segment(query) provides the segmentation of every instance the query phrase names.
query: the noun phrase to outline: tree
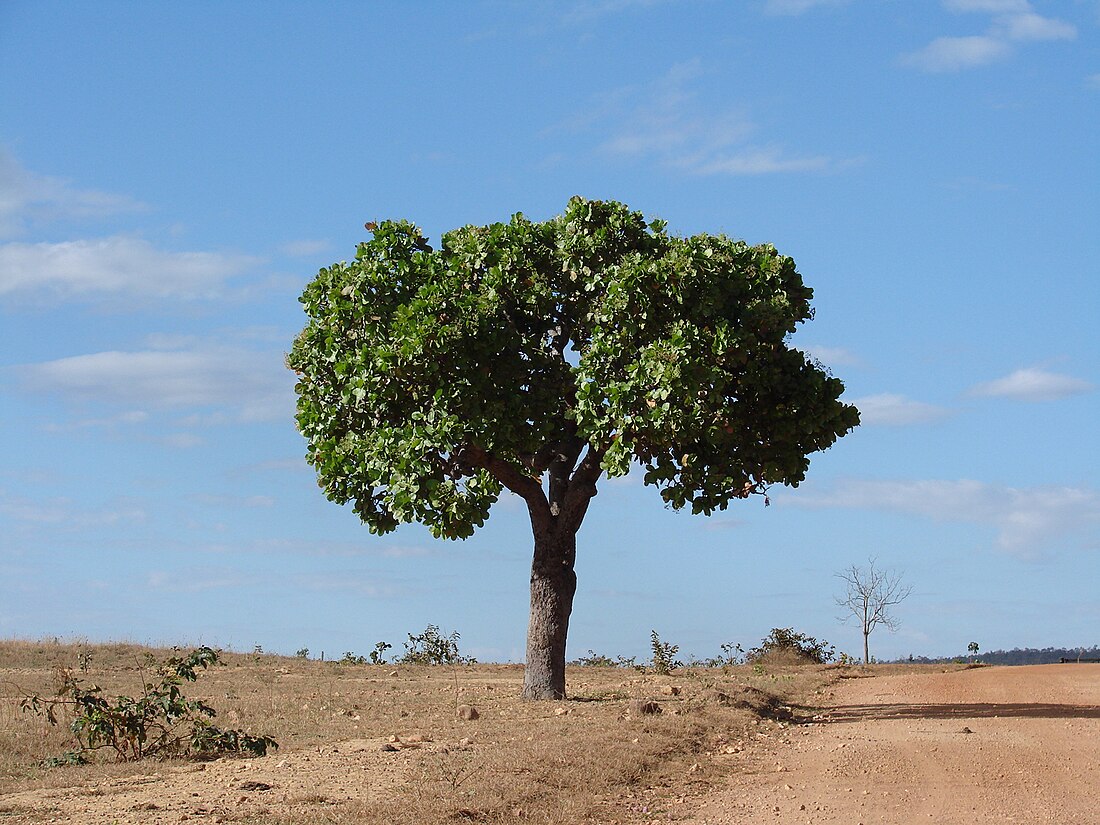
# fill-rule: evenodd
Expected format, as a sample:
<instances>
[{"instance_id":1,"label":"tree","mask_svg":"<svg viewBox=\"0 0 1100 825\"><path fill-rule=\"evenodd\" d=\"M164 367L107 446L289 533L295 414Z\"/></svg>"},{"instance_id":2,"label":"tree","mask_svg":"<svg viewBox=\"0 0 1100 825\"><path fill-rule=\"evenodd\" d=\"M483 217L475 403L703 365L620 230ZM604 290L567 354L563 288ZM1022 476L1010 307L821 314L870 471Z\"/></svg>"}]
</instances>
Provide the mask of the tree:
<instances>
[{"instance_id":1,"label":"tree","mask_svg":"<svg viewBox=\"0 0 1100 825\"><path fill-rule=\"evenodd\" d=\"M847 622L854 619L864 635L864 663L870 663L869 648L869 636L880 624L895 632L900 622L892 615L892 609L910 595L911 587L903 584L901 575L877 569L875 559L870 559L866 570L854 565L835 575L845 584L845 593L836 599L836 604L847 611L840 621Z\"/></svg>"},{"instance_id":2,"label":"tree","mask_svg":"<svg viewBox=\"0 0 1100 825\"><path fill-rule=\"evenodd\" d=\"M977 656L979 649L979 644L975 641L971 641L968 645L968 651L972 658Z\"/></svg>"},{"instance_id":3,"label":"tree","mask_svg":"<svg viewBox=\"0 0 1100 825\"><path fill-rule=\"evenodd\" d=\"M534 538L524 697L565 698L565 641L576 587L576 536L602 476L623 476L636 463L669 507L707 514L779 483L797 487L809 465L808 454L825 449L858 424L858 410L838 400L844 385L788 343L786 337L811 316L811 294L791 260L768 245L753 246L721 236L676 237L621 204L573 198L562 215L536 223L517 213L509 223L463 227L445 234L434 250L417 227L403 220L365 224L373 239L358 245L355 260L322 269L300 297L309 319L286 360L298 376L298 424L325 495L339 504L351 502L357 515L377 535L418 520L438 538L466 538L484 523L504 488L525 500Z\"/></svg>"}]
</instances>

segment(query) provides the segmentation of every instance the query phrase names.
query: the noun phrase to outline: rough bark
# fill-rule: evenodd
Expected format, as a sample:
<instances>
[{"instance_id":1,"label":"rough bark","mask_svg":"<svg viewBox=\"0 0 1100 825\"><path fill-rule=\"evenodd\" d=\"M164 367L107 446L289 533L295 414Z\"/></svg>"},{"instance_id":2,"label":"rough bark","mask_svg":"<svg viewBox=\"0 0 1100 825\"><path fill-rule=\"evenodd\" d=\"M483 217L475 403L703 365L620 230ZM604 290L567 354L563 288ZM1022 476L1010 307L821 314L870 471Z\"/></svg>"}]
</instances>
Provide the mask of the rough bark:
<instances>
[{"instance_id":1,"label":"rough bark","mask_svg":"<svg viewBox=\"0 0 1100 825\"><path fill-rule=\"evenodd\" d=\"M567 630L577 583L574 569L576 540L575 531L566 530L560 535L555 532L535 536L535 547L530 580L531 597L523 697L532 700L553 700L565 698L565 671Z\"/></svg>"}]
</instances>

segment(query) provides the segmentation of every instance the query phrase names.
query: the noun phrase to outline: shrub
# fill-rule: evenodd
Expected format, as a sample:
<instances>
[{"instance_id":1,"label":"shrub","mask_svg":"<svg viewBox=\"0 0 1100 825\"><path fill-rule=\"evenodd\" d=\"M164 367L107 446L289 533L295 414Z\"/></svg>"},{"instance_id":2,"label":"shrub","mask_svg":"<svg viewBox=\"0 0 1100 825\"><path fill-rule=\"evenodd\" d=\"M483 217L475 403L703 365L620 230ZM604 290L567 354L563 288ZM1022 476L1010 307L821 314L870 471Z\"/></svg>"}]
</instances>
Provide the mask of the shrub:
<instances>
[{"instance_id":1,"label":"shrub","mask_svg":"<svg viewBox=\"0 0 1100 825\"><path fill-rule=\"evenodd\" d=\"M589 648L587 655L578 658L567 663L572 666L589 667L604 667L637 668L636 657L627 657L619 656L613 659L605 655L596 653Z\"/></svg>"},{"instance_id":2,"label":"shrub","mask_svg":"<svg viewBox=\"0 0 1100 825\"><path fill-rule=\"evenodd\" d=\"M175 757L206 758L226 754L261 756L278 745L272 737L251 735L240 730L224 730L211 723L217 711L200 700L188 700L182 695L181 684L197 680L198 671L219 663L218 653L205 645L184 656L173 656L156 665L154 679L144 682L141 697L118 696L112 701L102 696L102 689L94 685L85 688L70 668L59 668L57 672L58 687L54 697L44 699L36 694L21 701L22 711L44 716L52 726L59 724L58 708L68 708L72 714L70 726L78 748L61 757L50 760L50 764L79 764L85 762L85 753L103 748L112 748L118 761L133 761L150 757Z\"/></svg>"},{"instance_id":3,"label":"shrub","mask_svg":"<svg viewBox=\"0 0 1100 825\"><path fill-rule=\"evenodd\" d=\"M795 631L791 628L773 628L769 635L763 639L760 646L752 649L746 655L746 661L750 663L789 664L799 664L810 663L823 664L833 660L835 653L835 647L817 639Z\"/></svg>"},{"instance_id":4,"label":"shrub","mask_svg":"<svg viewBox=\"0 0 1100 825\"><path fill-rule=\"evenodd\" d=\"M424 664L437 665L476 664L476 659L460 655L458 647L459 633L455 631L448 636L442 635L438 626L429 624L423 633L416 635L408 633L408 642L404 643L405 652L396 662L403 664Z\"/></svg>"},{"instance_id":5,"label":"shrub","mask_svg":"<svg viewBox=\"0 0 1100 825\"><path fill-rule=\"evenodd\" d=\"M380 641L376 643L374 648L369 655L370 661L373 664L385 664L386 662L385 652L393 647L388 642Z\"/></svg>"},{"instance_id":6,"label":"shrub","mask_svg":"<svg viewBox=\"0 0 1100 825\"><path fill-rule=\"evenodd\" d=\"M662 642L657 632L651 630L652 666L655 673L662 675L667 675L677 668L682 667L683 663L675 658L680 646Z\"/></svg>"}]
</instances>

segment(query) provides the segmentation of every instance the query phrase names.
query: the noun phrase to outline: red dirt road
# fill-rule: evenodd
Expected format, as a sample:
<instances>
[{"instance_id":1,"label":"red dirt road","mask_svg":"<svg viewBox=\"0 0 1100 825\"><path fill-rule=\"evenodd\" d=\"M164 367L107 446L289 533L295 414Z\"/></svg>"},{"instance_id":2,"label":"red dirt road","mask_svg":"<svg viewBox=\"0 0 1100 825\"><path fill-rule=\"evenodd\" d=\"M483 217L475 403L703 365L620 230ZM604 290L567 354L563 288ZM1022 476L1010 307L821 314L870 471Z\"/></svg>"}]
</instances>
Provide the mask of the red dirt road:
<instances>
[{"instance_id":1,"label":"red dirt road","mask_svg":"<svg viewBox=\"0 0 1100 825\"><path fill-rule=\"evenodd\" d=\"M1100 822L1100 663L1016 667L993 667L941 673L851 679L839 682L821 715L809 726L792 726L747 760L744 773L734 777L727 788L705 800L691 821L695 825L840 825L883 823L934 823L940 825L991 823L1094 825Z\"/></svg>"}]
</instances>

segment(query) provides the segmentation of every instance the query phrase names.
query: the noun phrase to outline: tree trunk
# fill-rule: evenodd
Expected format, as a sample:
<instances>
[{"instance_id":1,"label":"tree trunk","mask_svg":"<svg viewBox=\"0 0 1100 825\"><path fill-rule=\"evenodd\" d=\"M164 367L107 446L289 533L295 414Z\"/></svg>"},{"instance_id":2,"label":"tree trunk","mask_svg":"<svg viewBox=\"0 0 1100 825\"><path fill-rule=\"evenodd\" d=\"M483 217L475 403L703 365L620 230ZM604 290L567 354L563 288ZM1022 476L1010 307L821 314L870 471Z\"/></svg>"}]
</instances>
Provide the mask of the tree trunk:
<instances>
[{"instance_id":1,"label":"tree trunk","mask_svg":"<svg viewBox=\"0 0 1100 825\"><path fill-rule=\"evenodd\" d=\"M554 531L536 535L530 583L531 595L523 698L531 700L557 700L565 698L566 643L569 619L576 588L575 561L576 533L567 531L567 535L556 535Z\"/></svg>"},{"instance_id":2,"label":"tree trunk","mask_svg":"<svg viewBox=\"0 0 1100 825\"><path fill-rule=\"evenodd\" d=\"M864 630L864 660L865 664L869 664L869 631Z\"/></svg>"}]
</instances>

